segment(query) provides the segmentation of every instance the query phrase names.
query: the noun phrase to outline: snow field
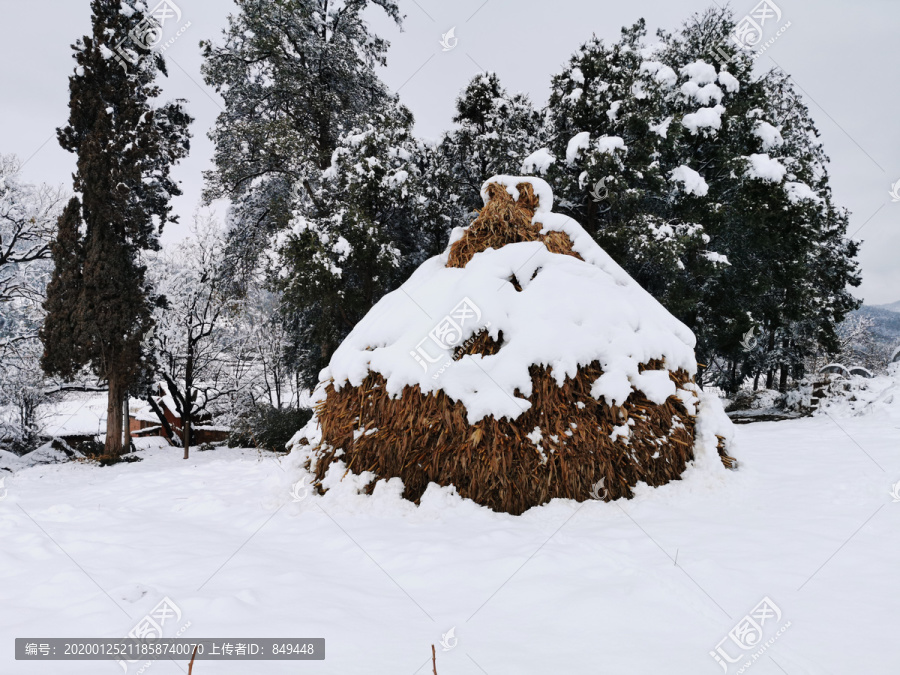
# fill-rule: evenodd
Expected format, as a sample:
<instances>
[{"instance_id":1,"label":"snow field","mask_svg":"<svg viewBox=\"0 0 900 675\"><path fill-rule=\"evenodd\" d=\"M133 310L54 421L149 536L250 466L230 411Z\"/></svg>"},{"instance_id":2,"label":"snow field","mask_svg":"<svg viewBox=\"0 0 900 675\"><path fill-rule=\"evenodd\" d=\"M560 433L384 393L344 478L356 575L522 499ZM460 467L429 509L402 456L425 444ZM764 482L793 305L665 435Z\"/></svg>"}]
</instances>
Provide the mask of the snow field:
<instances>
[{"instance_id":1,"label":"snow field","mask_svg":"<svg viewBox=\"0 0 900 675\"><path fill-rule=\"evenodd\" d=\"M739 472L714 473L691 467L683 479L654 490L641 485L634 500L610 503L558 500L517 517L493 513L444 489L429 489L419 508L399 498L399 480L380 484L371 498L357 494L352 475L322 498L293 487L302 476L297 455L278 459L249 450L198 452L186 462L172 449L141 450L144 462L103 468L73 463L26 468L5 479L7 496L0 504L1 652L2 673L44 673L44 666L12 661L13 637L122 637L164 596L180 606L186 637L325 637L325 662L198 662L193 673L430 673L430 644L437 645L439 673L517 674L659 672L691 675L723 672L709 654L764 596L776 603L789 627L751 667L753 673L827 674L891 672L900 655L892 600L898 597L900 503L892 503L891 485L900 479L898 418L883 411L863 417L820 417L739 427L736 452L742 463ZM54 662L53 673L118 673L115 662ZM185 666L159 661L152 672L186 672ZM443 652L441 636L455 627L456 647Z\"/></svg>"}]
</instances>

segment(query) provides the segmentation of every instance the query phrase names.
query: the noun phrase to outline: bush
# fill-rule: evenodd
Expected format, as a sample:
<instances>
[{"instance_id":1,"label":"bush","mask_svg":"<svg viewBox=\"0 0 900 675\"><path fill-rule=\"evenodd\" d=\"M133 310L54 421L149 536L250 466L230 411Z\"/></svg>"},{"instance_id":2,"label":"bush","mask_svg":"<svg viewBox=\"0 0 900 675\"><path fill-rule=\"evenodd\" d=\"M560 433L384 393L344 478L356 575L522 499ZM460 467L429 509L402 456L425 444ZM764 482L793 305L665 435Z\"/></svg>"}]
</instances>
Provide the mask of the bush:
<instances>
[{"instance_id":1,"label":"bush","mask_svg":"<svg viewBox=\"0 0 900 675\"><path fill-rule=\"evenodd\" d=\"M312 411L308 409L298 409L293 407L279 408L269 405L259 405L247 412L235 425L228 443L229 447L253 447L278 452L284 452L286 443L292 438L294 434L308 422L312 415Z\"/></svg>"}]
</instances>

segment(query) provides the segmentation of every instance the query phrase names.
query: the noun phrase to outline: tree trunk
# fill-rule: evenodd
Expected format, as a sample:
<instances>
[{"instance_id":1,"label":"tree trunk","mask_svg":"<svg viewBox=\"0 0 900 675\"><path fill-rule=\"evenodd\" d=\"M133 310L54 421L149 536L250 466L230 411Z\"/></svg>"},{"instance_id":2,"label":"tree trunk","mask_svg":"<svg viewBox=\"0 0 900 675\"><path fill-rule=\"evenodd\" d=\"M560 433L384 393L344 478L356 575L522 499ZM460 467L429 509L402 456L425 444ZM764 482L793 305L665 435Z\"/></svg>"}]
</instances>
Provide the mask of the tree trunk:
<instances>
[{"instance_id":1,"label":"tree trunk","mask_svg":"<svg viewBox=\"0 0 900 675\"><path fill-rule=\"evenodd\" d=\"M775 338L776 328L773 324L768 326L769 337L768 342L767 357L769 357L774 350L775 346ZM775 369L771 367L767 370L766 383L766 389L771 390L774 385Z\"/></svg>"},{"instance_id":2,"label":"tree trunk","mask_svg":"<svg viewBox=\"0 0 900 675\"><path fill-rule=\"evenodd\" d=\"M789 364L783 360L780 365L780 372L779 391L783 393L787 391L788 379L790 374L789 369ZM791 342L786 338L782 340L782 353L786 355L790 353Z\"/></svg>"},{"instance_id":3,"label":"tree trunk","mask_svg":"<svg viewBox=\"0 0 900 675\"><path fill-rule=\"evenodd\" d=\"M165 433L171 445L179 445L178 439L160 407L153 398L152 395L148 395L146 399L151 408L158 418Z\"/></svg>"},{"instance_id":4,"label":"tree trunk","mask_svg":"<svg viewBox=\"0 0 900 675\"><path fill-rule=\"evenodd\" d=\"M107 427L105 441L105 454L117 458L122 452L123 389L115 374L108 379L109 384L107 418Z\"/></svg>"},{"instance_id":5,"label":"tree trunk","mask_svg":"<svg viewBox=\"0 0 900 675\"><path fill-rule=\"evenodd\" d=\"M779 391L783 393L786 392L787 388L789 371L788 370L788 366L786 363L782 363L780 367L780 374Z\"/></svg>"},{"instance_id":6,"label":"tree trunk","mask_svg":"<svg viewBox=\"0 0 900 675\"><path fill-rule=\"evenodd\" d=\"M761 371L757 369L754 379L753 390L756 391L758 390L759 380L760 379Z\"/></svg>"},{"instance_id":7,"label":"tree trunk","mask_svg":"<svg viewBox=\"0 0 900 675\"><path fill-rule=\"evenodd\" d=\"M131 452L132 445L131 441L130 418L130 407L128 394L126 393L123 398L123 448L126 453Z\"/></svg>"},{"instance_id":8,"label":"tree trunk","mask_svg":"<svg viewBox=\"0 0 900 675\"><path fill-rule=\"evenodd\" d=\"M191 422L189 418L184 420L183 425L184 449L184 458L185 460L189 459L189 452L191 441Z\"/></svg>"},{"instance_id":9,"label":"tree trunk","mask_svg":"<svg viewBox=\"0 0 900 675\"><path fill-rule=\"evenodd\" d=\"M191 443L191 431L192 419L194 408L194 400L192 396L193 386L194 362L194 353L195 339L189 327L187 339L187 350L185 365L184 393L182 399L181 407L184 453L184 460L189 459L189 450ZM176 392L172 392L174 397Z\"/></svg>"}]
</instances>

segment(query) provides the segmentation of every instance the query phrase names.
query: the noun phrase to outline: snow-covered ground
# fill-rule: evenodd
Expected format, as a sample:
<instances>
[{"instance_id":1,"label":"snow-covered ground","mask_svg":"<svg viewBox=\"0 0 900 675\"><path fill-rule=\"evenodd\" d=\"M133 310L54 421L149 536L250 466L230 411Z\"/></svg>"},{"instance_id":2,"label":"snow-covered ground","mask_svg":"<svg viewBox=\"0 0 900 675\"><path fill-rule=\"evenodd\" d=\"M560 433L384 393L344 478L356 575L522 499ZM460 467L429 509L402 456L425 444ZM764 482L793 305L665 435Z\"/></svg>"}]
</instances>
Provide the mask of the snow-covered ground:
<instances>
[{"instance_id":1,"label":"snow-covered ground","mask_svg":"<svg viewBox=\"0 0 900 675\"><path fill-rule=\"evenodd\" d=\"M300 475L292 460L235 448L196 453L185 462L173 448L142 449L142 462L103 468L81 463L34 466L6 475L0 502L0 663L1 673L122 673L113 661L54 662L52 667L13 660L14 637L123 637L165 596L179 606L182 618L163 627L167 637L188 623L181 637L325 637L328 651L325 662L197 662L193 675L299 673L412 675L431 672L430 649L436 644L438 674L664 673L694 675L724 672L710 654L718 646L733 659L741 652L728 635L738 625L752 630L734 634L749 643L756 634L745 618L771 606L760 641L726 671L732 673L772 640L747 673L849 674L898 672L897 603L900 598L900 506L889 492L900 479L900 396L859 417L848 414L742 426L738 430L740 470L713 478L693 468L683 480L657 489L639 488L636 499L612 503L556 501L518 517L496 514L441 489L427 492L419 509L397 497L398 485L381 485L371 498L336 489L321 498L293 485ZM158 661L150 673L186 673L186 664ZM439 641L452 627L454 635L446 652Z\"/></svg>"}]
</instances>

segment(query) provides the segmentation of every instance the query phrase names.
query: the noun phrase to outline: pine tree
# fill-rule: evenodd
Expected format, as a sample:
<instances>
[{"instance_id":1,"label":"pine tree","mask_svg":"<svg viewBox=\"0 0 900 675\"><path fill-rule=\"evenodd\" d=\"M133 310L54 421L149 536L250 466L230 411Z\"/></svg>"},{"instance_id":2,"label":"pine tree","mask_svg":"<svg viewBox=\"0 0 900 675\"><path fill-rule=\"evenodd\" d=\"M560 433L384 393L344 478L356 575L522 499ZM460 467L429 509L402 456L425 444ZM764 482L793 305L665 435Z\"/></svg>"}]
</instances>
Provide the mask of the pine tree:
<instances>
[{"instance_id":1,"label":"pine tree","mask_svg":"<svg viewBox=\"0 0 900 675\"><path fill-rule=\"evenodd\" d=\"M106 454L118 455L122 449L123 403L129 388L144 378L149 365L142 344L152 322L152 304L141 256L144 251L157 250L160 230L168 222L177 221L171 214L170 198L182 193L170 175L171 165L188 153L190 117L179 100L154 107L151 102L162 93L154 81L158 73L166 74L164 61L158 53L140 54L130 48L128 63L116 56L122 40L146 24L144 16L129 4L111 0L92 0L92 34L73 44L77 66L69 81L70 97L69 125L57 131L61 147L78 155L74 189L81 195L80 206L72 201L61 224L57 252L63 265L55 269L48 295L48 327L44 333L44 363L49 373L68 377L78 367L88 366L109 385L106 444ZM71 280L80 282L77 299L72 298ZM57 339L69 329L72 339Z\"/></svg>"},{"instance_id":2,"label":"pine tree","mask_svg":"<svg viewBox=\"0 0 900 675\"><path fill-rule=\"evenodd\" d=\"M698 195L680 190L670 173L682 163L672 149L676 147L678 133L670 100L679 74L662 60L661 46L651 49L645 46L646 25L643 20L623 30L619 41L608 46L594 36L575 53L562 73L553 78L547 117L550 154L556 159L547 174L557 193L560 209L582 222L598 241L634 278L679 317L685 319L701 293L698 277L711 273L713 265L705 255L710 238L701 223L683 208L698 199Z\"/></svg>"},{"instance_id":3,"label":"pine tree","mask_svg":"<svg viewBox=\"0 0 900 675\"><path fill-rule=\"evenodd\" d=\"M282 307L294 337L293 359L306 386L313 386L338 345L375 302L402 282L433 251L436 234L423 225L429 200L422 195L420 158L425 148L412 137L412 113L394 101L381 111L371 113L361 127L351 129L339 139L329 167L314 179L318 187L308 194L302 192L288 232L273 237L272 249L280 256L281 273L278 285L284 294Z\"/></svg>"},{"instance_id":4,"label":"pine tree","mask_svg":"<svg viewBox=\"0 0 900 675\"><path fill-rule=\"evenodd\" d=\"M849 214L834 204L829 183L828 160L818 139L819 134L808 110L784 73L770 71L757 82L766 101L765 112L754 111L753 133L756 151L783 168L783 178L775 180L754 179L755 222L768 220L767 234L745 244L756 248L754 260L768 260L770 264L759 264L754 275L766 283L766 293L760 294L754 316L762 326L764 338L752 356L743 363L743 375L766 375L766 386L774 387L776 370L780 371L778 386L784 391L789 376L800 376L804 362L819 350L832 353L840 349L836 330L847 314L859 306L847 287L858 286L860 281L856 261L858 244L846 238ZM769 250L759 250L761 241Z\"/></svg>"},{"instance_id":5,"label":"pine tree","mask_svg":"<svg viewBox=\"0 0 900 675\"><path fill-rule=\"evenodd\" d=\"M225 107L209 137L215 142L215 170L206 173L206 199L229 198L233 205L228 254L238 282L252 276L260 255L271 236L287 227L293 206L292 188L299 184L312 192L318 173L328 167L339 137L370 111L379 109L390 96L373 69L384 64L388 43L372 33L363 16L369 5L377 5L399 25L402 20L397 6L392 0L358 0L342 3L325 0L237 0L238 12L229 17L222 44L203 41L203 79L223 97Z\"/></svg>"}]
</instances>

